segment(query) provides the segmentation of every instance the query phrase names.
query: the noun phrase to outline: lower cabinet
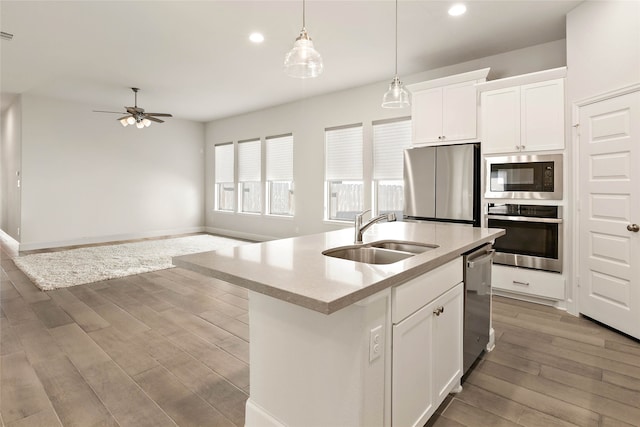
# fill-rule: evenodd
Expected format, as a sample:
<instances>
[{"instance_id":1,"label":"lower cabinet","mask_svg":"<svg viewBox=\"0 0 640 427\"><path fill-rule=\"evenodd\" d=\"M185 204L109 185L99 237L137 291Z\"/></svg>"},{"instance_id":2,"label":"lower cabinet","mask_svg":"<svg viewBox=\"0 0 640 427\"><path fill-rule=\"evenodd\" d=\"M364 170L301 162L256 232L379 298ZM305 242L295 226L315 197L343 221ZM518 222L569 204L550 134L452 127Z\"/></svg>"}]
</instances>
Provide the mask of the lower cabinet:
<instances>
[{"instance_id":1,"label":"lower cabinet","mask_svg":"<svg viewBox=\"0 0 640 427\"><path fill-rule=\"evenodd\" d=\"M561 300L565 299L565 280L562 274L550 272L529 269L498 265L494 265L492 269L492 288L499 291L506 291L510 293L526 295L553 300Z\"/></svg>"},{"instance_id":2,"label":"lower cabinet","mask_svg":"<svg viewBox=\"0 0 640 427\"><path fill-rule=\"evenodd\" d=\"M462 375L463 311L463 283L459 283L452 288L393 326L392 335L392 402L391 414L393 426L423 426L449 393L458 387Z\"/></svg>"}]
</instances>

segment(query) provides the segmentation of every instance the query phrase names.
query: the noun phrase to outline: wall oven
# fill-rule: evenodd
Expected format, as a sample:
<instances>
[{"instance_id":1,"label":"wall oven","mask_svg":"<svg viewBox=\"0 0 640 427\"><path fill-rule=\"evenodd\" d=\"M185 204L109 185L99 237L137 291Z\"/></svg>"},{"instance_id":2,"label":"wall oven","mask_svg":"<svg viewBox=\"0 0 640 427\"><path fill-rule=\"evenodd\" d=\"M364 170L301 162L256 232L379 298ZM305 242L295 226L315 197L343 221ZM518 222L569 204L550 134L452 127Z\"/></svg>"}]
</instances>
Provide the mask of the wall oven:
<instances>
[{"instance_id":1,"label":"wall oven","mask_svg":"<svg viewBox=\"0 0 640 427\"><path fill-rule=\"evenodd\" d=\"M486 218L488 227L506 229L506 235L497 238L494 245L495 253L494 263L557 272L562 272L562 239L563 231L562 208L558 206L507 204L499 204L489 203Z\"/></svg>"},{"instance_id":2,"label":"wall oven","mask_svg":"<svg viewBox=\"0 0 640 427\"><path fill-rule=\"evenodd\" d=\"M486 188L485 197L489 198L562 200L562 154L552 155L532 155L497 157L486 157Z\"/></svg>"}]
</instances>

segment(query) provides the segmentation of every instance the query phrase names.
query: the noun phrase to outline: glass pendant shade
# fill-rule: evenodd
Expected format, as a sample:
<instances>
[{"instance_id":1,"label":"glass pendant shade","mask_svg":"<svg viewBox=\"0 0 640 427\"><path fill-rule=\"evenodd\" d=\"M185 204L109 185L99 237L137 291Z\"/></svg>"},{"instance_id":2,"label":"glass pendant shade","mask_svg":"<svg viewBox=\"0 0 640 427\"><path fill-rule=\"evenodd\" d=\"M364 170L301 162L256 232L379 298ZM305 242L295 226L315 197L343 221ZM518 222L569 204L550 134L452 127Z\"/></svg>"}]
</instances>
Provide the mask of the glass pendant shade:
<instances>
[{"instance_id":1,"label":"glass pendant shade","mask_svg":"<svg viewBox=\"0 0 640 427\"><path fill-rule=\"evenodd\" d=\"M311 78L316 77L322 73L323 69L323 64L321 55L315 49L312 41L309 37L304 27L296 40L292 49L285 57L284 66L285 73L291 77L300 78Z\"/></svg>"},{"instance_id":2,"label":"glass pendant shade","mask_svg":"<svg viewBox=\"0 0 640 427\"><path fill-rule=\"evenodd\" d=\"M120 123L124 126L122 127L126 127L128 124L128 123L126 118L124 118L120 120Z\"/></svg>"},{"instance_id":3,"label":"glass pendant shade","mask_svg":"<svg viewBox=\"0 0 640 427\"><path fill-rule=\"evenodd\" d=\"M391 82L387 91L383 96L382 107L385 108L403 108L411 105L411 100L409 92L404 87L398 76L398 18L398 0L396 0L395 3L395 75Z\"/></svg>"},{"instance_id":4,"label":"glass pendant shade","mask_svg":"<svg viewBox=\"0 0 640 427\"><path fill-rule=\"evenodd\" d=\"M403 83L400 81L398 76L396 75L393 79L389 86L388 90L383 96L382 108L402 108L407 107L411 105L410 94L404 87Z\"/></svg>"},{"instance_id":5,"label":"glass pendant shade","mask_svg":"<svg viewBox=\"0 0 640 427\"><path fill-rule=\"evenodd\" d=\"M145 127L144 126L144 125L142 121L137 121L136 123L136 127L140 129Z\"/></svg>"},{"instance_id":6,"label":"glass pendant shade","mask_svg":"<svg viewBox=\"0 0 640 427\"><path fill-rule=\"evenodd\" d=\"M142 121L142 122L145 127L149 127L151 123L151 121L149 119L145 118Z\"/></svg>"},{"instance_id":7,"label":"glass pendant shade","mask_svg":"<svg viewBox=\"0 0 640 427\"><path fill-rule=\"evenodd\" d=\"M127 123L131 125L135 124L135 118L131 116L126 119Z\"/></svg>"}]
</instances>

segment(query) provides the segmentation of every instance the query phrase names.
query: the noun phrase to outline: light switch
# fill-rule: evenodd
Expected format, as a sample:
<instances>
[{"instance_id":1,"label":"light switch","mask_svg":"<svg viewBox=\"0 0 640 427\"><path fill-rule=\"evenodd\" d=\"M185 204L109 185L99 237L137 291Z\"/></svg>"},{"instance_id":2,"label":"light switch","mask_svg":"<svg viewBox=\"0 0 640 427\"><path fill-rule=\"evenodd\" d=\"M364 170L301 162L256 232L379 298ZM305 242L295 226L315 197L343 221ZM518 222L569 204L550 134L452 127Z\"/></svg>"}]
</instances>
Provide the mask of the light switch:
<instances>
[{"instance_id":1,"label":"light switch","mask_svg":"<svg viewBox=\"0 0 640 427\"><path fill-rule=\"evenodd\" d=\"M372 362L382 355L384 344L384 339L382 325L378 325L378 326L370 330L369 345L369 358L370 362Z\"/></svg>"}]
</instances>

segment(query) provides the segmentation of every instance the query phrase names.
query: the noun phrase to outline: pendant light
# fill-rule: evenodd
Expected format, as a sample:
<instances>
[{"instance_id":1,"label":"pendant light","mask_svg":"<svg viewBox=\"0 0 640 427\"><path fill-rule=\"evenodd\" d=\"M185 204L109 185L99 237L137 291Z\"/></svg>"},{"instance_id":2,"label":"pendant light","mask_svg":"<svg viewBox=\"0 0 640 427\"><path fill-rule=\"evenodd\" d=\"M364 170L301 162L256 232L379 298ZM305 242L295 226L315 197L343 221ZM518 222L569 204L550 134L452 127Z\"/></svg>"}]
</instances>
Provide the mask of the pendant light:
<instances>
[{"instance_id":1,"label":"pendant light","mask_svg":"<svg viewBox=\"0 0 640 427\"><path fill-rule=\"evenodd\" d=\"M291 51L286 55L284 63L284 69L286 74L292 77L299 78L311 78L316 77L322 73L323 69L323 64L321 56L314 48L313 43L306 30L305 25L305 0L303 0L303 25L300 34L297 38Z\"/></svg>"},{"instance_id":2,"label":"pendant light","mask_svg":"<svg viewBox=\"0 0 640 427\"><path fill-rule=\"evenodd\" d=\"M411 105L410 96L408 92L404 87L403 83L399 79L397 70L398 56L397 51L398 53L398 27L397 23L398 11L398 0L396 0L395 3L395 75L390 84L388 90L383 97L382 108L403 108Z\"/></svg>"}]
</instances>

